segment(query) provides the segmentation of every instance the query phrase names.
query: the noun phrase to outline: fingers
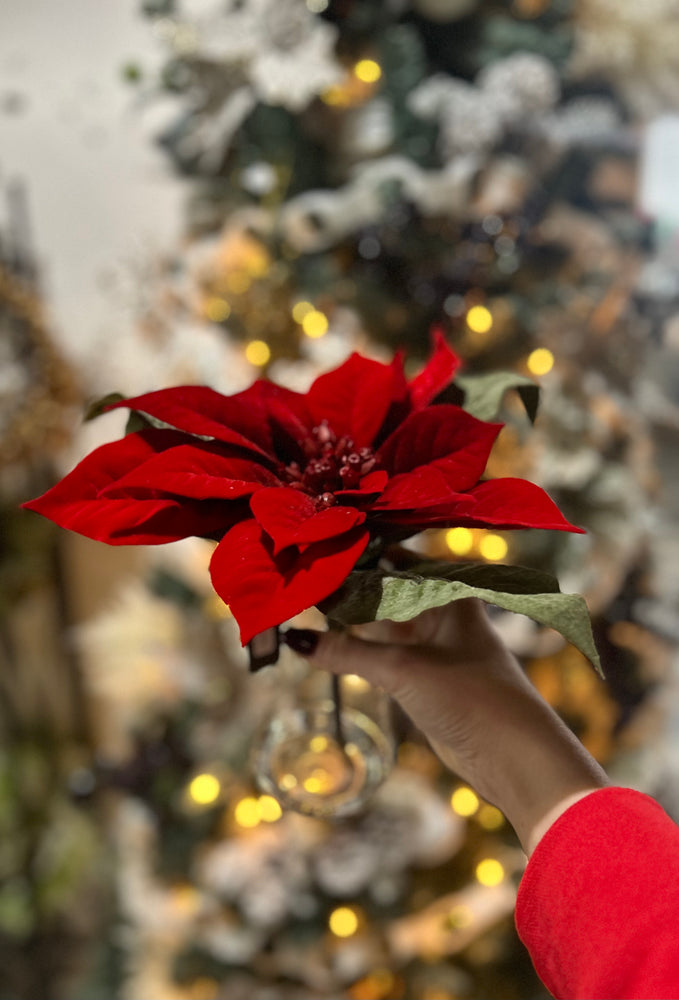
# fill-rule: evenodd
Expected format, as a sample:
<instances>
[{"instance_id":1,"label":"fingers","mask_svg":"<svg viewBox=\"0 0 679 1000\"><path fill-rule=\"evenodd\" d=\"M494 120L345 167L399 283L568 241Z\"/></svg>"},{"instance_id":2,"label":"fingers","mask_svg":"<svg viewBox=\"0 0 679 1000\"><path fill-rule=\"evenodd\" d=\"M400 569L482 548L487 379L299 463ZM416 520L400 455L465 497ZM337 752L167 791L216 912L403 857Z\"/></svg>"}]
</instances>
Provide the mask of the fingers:
<instances>
[{"instance_id":1,"label":"fingers","mask_svg":"<svg viewBox=\"0 0 679 1000\"><path fill-rule=\"evenodd\" d=\"M381 642L369 642L354 636L347 632L314 632L310 630L289 629L283 635L283 641L298 653L307 657L314 667L336 674L357 674L363 677L370 683L391 692L397 687L404 657L399 646Z\"/></svg>"}]
</instances>

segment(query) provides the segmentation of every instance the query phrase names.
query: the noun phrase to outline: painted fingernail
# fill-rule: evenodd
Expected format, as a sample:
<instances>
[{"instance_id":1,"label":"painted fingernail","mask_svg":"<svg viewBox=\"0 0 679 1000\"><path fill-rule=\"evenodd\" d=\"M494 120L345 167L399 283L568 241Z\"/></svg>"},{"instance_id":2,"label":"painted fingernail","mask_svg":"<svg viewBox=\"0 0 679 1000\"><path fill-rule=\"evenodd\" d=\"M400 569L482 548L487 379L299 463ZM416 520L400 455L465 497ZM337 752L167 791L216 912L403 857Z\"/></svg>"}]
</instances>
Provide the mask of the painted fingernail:
<instances>
[{"instance_id":1,"label":"painted fingernail","mask_svg":"<svg viewBox=\"0 0 679 1000\"><path fill-rule=\"evenodd\" d=\"M312 656L318 644L319 638L319 633L306 629L296 629L292 628L281 634L282 641L287 644L290 648L299 654L305 656Z\"/></svg>"}]
</instances>

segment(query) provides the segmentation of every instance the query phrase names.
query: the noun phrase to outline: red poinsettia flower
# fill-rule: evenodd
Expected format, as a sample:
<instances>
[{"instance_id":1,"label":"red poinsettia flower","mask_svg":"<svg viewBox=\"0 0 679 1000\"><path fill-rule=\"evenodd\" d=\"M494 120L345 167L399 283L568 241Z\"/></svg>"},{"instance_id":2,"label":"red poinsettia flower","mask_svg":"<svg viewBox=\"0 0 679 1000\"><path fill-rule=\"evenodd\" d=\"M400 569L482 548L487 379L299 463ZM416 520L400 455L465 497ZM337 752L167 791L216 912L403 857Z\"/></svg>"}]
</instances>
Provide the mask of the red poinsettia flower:
<instances>
[{"instance_id":1,"label":"red poinsettia flower","mask_svg":"<svg viewBox=\"0 0 679 1000\"><path fill-rule=\"evenodd\" d=\"M52 489L24 506L88 537L115 545L164 543L193 535L219 540L210 565L212 583L240 625L242 642L323 600L342 584L373 537L404 537L434 525L575 530L540 487L515 477L479 482L501 424L480 421L455 405L431 403L451 379L459 363L440 335L425 370L408 382L399 356L389 365L354 354L336 370L319 376L305 395L259 380L243 392L226 397L206 387L190 386L164 389L114 404L146 415L154 425L96 449Z\"/></svg>"}]
</instances>

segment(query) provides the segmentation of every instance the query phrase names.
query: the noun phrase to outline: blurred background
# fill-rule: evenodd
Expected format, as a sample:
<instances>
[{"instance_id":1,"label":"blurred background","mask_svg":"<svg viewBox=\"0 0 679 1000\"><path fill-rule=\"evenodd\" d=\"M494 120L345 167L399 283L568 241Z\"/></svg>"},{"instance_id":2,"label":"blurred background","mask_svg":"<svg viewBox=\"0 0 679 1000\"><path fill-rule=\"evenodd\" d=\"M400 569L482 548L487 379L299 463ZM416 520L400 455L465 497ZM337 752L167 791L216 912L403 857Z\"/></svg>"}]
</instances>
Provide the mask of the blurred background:
<instances>
[{"instance_id":1,"label":"blurred background","mask_svg":"<svg viewBox=\"0 0 679 1000\"><path fill-rule=\"evenodd\" d=\"M489 473L533 478L587 534L428 532L416 544L431 556L539 565L587 598L607 679L603 683L574 649L523 617L497 614L495 622L538 686L618 782L648 791L679 821L678 538L679 348L679 6L677 0L263 0L9 1L0 12L0 1000L438 1000L547 997L513 929L513 907L524 856L501 814L442 768L407 719L394 718L396 765L387 781L356 817L323 820L286 812L259 785L261 734L295 680L290 662L250 677L230 614L208 586L209 544L195 539L155 549L112 549L65 532L17 507L49 486L91 448L123 433L120 412L84 423L86 404L114 390L127 395L191 381L234 393L262 374L300 391L355 350L386 361L402 346L414 371L428 354L431 330L441 328L471 374L503 368L535 379L544 390L535 428L510 392Z\"/></svg>"}]
</instances>

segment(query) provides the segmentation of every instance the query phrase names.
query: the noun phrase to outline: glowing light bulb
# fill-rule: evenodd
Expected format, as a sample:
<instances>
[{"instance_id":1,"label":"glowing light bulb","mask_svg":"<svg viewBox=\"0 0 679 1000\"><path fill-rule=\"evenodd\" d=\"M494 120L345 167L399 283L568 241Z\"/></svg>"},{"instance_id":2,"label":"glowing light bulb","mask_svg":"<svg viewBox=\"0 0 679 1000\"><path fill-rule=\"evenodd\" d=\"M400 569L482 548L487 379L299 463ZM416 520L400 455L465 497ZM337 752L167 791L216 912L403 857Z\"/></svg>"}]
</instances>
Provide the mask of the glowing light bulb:
<instances>
[{"instance_id":1,"label":"glowing light bulb","mask_svg":"<svg viewBox=\"0 0 679 1000\"><path fill-rule=\"evenodd\" d=\"M493 534L487 534L482 539L479 545L479 551L484 558L490 561L498 561L504 558L508 551L508 544L501 536Z\"/></svg>"},{"instance_id":2,"label":"glowing light bulb","mask_svg":"<svg viewBox=\"0 0 679 1000\"><path fill-rule=\"evenodd\" d=\"M306 336L312 339L317 339L323 336L327 332L328 326L328 320L325 314L315 309L313 309L305 314L301 322L302 328Z\"/></svg>"},{"instance_id":3,"label":"glowing light bulb","mask_svg":"<svg viewBox=\"0 0 679 1000\"><path fill-rule=\"evenodd\" d=\"M264 366L269 360L271 356L271 352L269 347L264 341L258 340L253 340L248 343L245 349L245 354L248 361L255 366Z\"/></svg>"},{"instance_id":4,"label":"glowing light bulb","mask_svg":"<svg viewBox=\"0 0 679 1000\"><path fill-rule=\"evenodd\" d=\"M491 858L486 858L479 862L476 867L475 872L476 877L480 884L489 887L493 887L498 885L505 879L505 871L503 866L497 859Z\"/></svg>"},{"instance_id":5,"label":"glowing light bulb","mask_svg":"<svg viewBox=\"0 0 679 1000\"><path fill-rule=\"evenodd\" d=\"M341 906L332 911L329 917L328 924L331 931L335 936L344 938L352 936L358 930L359 924L359 919L355 910L349 907Z\"/></svg>"},{"instance_id":6,"label":"glowing light bulb","mask_svg":"<svg viewBox=\"0 0 679 1000\"><path fill-rule=\"evenodd\" d=\"M225 321L229 316L231 312L231 308L228 302L224 299L217 296L207 298L203 308L204 314L209 321L216 323L220 323Z\"/></svg>"},{"instance_id":7,"label":"glowing light bulb","mask_svg":"<svg viewBox=\"0 0 679 1000\"><path fill-rule=\"evenodd\" d=\"M548 373L554 365L555 360L552 352L545 348L537 348L528 355L526 364L531 373L535 375L543 375Z\"/></svg>"},{"instance_id":8,"label":"glowing light bulb","mask_svg":"<svg viewBox=\"0 0 679 1000\"><path fill-rule=\"evenodd\" d=\"M221 790L221 785L218 779L215 775L208 773L202 773L193 778L188 787L188 793L193 802L198 805L205 806L213 804L219 797Z\"/></svg>"},{"instance_id":9,"label":"glowing light bulb","mask_svg":"<svg viewBox=\"0 0 679 1000\"><path fill-rule=\"evenodd\" d=\"M355 64L354 69L354 75L360 80L365 83L374 83L378 81L382 74L382 70L379 64L375 61L371 59L362 59Z\"/></svg>"},{"instance_id":10,"label":"glowing light bulb","mask_svg":"<svg viewBox=\"0 0 679 1000\"><path fill-rule=\"evenodd\" d=\"M260 818L265 822L272 823L280 819L282 815L282 809L278 801L273 796L263 795L259 797L258 803Z\"/></svg>"},{"instance_id":11,"label":"glowing light bulb","mask_svg":"<svg viewBox=\"0 0 679 1000\"><path fill-rule=\"evenodd\" d=\"M309 301L303 300L299 300L294 305L291 310L293 318L297 323L301 324L306 316L310 313L314 311L314 306Z\"/></svg>"},{"instance_id":12,"label":"glowing light bulb","mask_svg":"<svg viewBox=\"0 0 679 1000\"><path fill-rule=\"evenodd\" d=\"M480 801L475 792L470 788L463 786L455 790L451 797L451 808L459 815L465 817L472 816L478 809Z\"/></svg>"},{"instance_id":13,"label":"glowing light bulb","mask_svg":"<svg viewBox=\"0 0 679 1000\"><path fill-rule=\"evenodd\" d=\"M471 529L461 527L456 527L448 530L445 536L446 543L451 552L458 555L463 555L469 553L473 547L474 539Z\"/></svg>"},{"instance_id":14,"label":"glowing light bulb","mask_svg":"<svg viewBox=\"0 0 679 1000\"><path fill-rule=\"evenodd\" d=\"M487 830L496 830L503 826L505 821L504 817L501 811L494 806L485 803L478 812L476 819L480 826Z\"/></svg>"},{"instance_id":15,"label":"glowing light bulb","mask_svg":"<svg viewBox=\"0 0 679 1000\"><path fill-rule=\"evenodd\" d=\"M261 817L260 806L258 800L253 797L245 797L238 802L234 811L234 817L238 825L244 828L254 828L260 823Z\"/></svg>"},{"instance_id":16,"label":"glowing light bulb","mask_svg":"<svg viewBox=\"0 0 679 1000\"><path fill-rule=\"evenodd\" d=\"M493 318L491 312L485 306L477 305L469 309L466 317L466 321L469 329L476 333L483 334L488 332L491 328L493 324Z\"/></svg>"}]
</instances>

